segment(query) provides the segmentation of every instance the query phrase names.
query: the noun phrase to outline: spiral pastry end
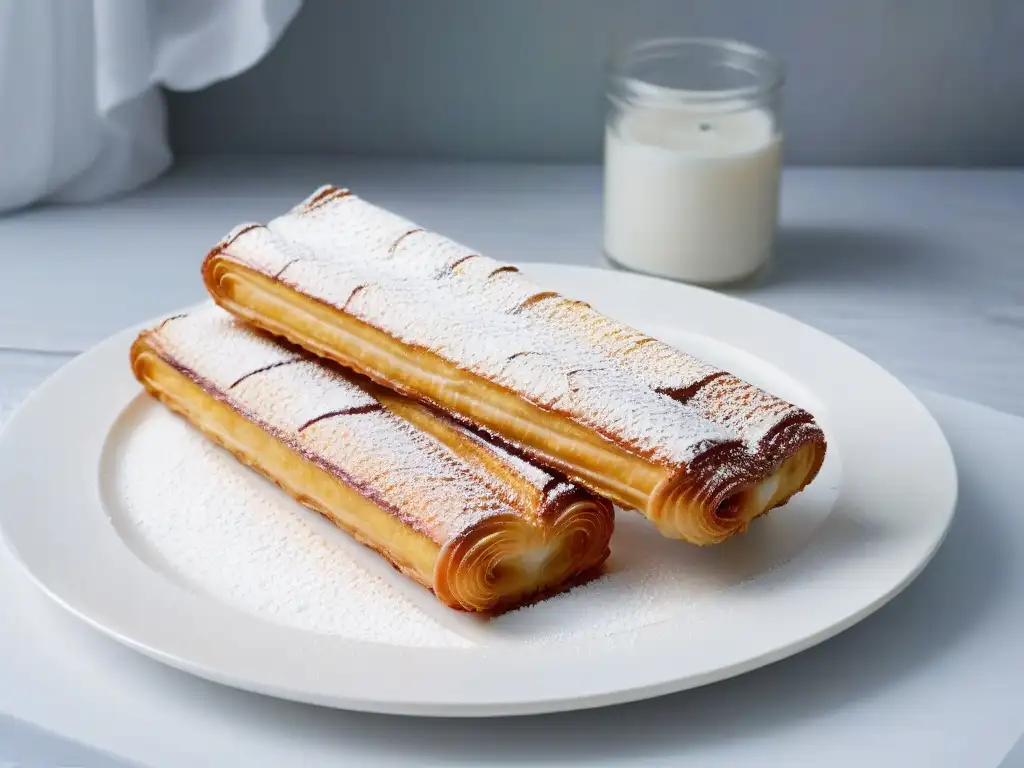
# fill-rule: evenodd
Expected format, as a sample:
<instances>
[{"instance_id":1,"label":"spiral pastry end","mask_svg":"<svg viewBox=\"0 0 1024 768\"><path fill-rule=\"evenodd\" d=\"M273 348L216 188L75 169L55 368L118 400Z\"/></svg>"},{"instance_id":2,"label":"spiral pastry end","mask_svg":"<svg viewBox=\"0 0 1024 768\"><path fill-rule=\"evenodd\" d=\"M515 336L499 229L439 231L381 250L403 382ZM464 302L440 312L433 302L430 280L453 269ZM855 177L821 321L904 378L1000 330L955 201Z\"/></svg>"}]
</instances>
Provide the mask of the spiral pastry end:
<instances>
[{"instance_id":1,"label":"spiral pastry end","mask_svg":"<svg viewBox=\"0 0 1024 768\"><path fill-rule=\"evenodd\" d=\"M614 526L614 511L609 503L597 499L575 500L555 516L531 519L510 514L492 517L484 520L444 546L439 554L434 577L434 590L439 599L452 607L475 612L494 612L511 605L519 604L533 596L556 590L597 569L609 555L609 542Z\"/></svg>"}]
</instances>

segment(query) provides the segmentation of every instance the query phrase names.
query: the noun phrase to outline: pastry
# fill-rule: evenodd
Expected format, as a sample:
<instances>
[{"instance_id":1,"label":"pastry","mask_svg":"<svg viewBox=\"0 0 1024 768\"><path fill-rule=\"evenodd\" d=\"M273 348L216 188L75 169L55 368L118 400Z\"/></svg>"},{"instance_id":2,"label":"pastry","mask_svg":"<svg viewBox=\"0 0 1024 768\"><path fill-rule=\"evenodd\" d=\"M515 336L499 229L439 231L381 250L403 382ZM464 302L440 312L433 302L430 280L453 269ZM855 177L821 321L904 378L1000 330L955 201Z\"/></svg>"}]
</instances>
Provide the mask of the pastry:
<instances>
[{"instance_id":1,"label":"pastry","mask_svg":"<svg viewBox=\"0 0 1024 768\"><path fill-rule=\"evenodd\" d=\"M429 589L446 605L467 611L496 612L552 592L595 574L606 557L614 522L612 505L550 472L541 469L435 411L360 381L355 375L271 340L214 306L171 319L136 339L131 352L132 371L149 393L305 505L321 513Z\"/></svg>"},{"instance_id":2,"label":"pastry","mask_svg":"<svg viewBox=\"0 0 1024 768\"><path fill-rule=\"evenodd\" d=\"M823 462L826 446L823 432L809 413L723 371L597 312L587 304L541 288L518 271L364 201L345 190L326 186L289 212L265 225L239 226L211 251L203 265L204 282L217 303L244 320L370 377L382 385L428 403L499 437L531 458L627 508L641 511L666 535L703 545L719 542L746 528L751 520L780 505L812 481Z\"/></svg>"}]
</instances>

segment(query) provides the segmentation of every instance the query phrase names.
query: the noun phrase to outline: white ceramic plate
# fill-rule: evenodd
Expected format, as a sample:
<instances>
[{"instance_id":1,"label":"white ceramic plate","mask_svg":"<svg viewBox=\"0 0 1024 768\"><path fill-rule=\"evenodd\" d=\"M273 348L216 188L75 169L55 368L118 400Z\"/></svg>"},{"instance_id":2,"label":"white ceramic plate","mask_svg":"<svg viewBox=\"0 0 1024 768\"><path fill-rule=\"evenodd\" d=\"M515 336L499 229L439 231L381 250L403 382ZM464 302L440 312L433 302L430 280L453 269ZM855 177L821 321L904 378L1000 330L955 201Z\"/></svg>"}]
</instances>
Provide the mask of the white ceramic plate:
<instances>
[{"instance_id":1,"label":"white ceramic plate","mask_svg":"<svg viewBox=\"0 0 1024 768\"><path fill-rule=\"evenodd\" d=\"M425 591L390 576L400 598L460 641L459 647L436 647L312 631L280 621L176 572L177 565L147 543L116 488L122 459L143 426L165 415L142 395L127 366L128 347L138 328L118 334L63 368L28 399L0 437L0 525L7 543L35 582L58 603L109 636L167 664L228 685L286 698L349 709L437 716L475 716L536 713L590 707L645 698L712 682L773 662L820 642L862 619L900 592L932 558L952 520L957 477L949 447L926 409L892 376L848 347L785 316L709 291L620 272L530 264L523 269L544 282L812 409L827 431L830 453L820 476L802 496L756 524L746 536L702 551L652 535L643 519L622 514L613 544L613 563L620 574L656 561L658 578L639 591L623 588L615 603L596 585L486 624L442 609ZM344 557L384 579L377 558L350 545ZM174 493L160 497L158 514L184 514ZM319 528L317 535L345 537ZM309 512L308 525L323 525Z\"/></svg>"}]
</instances>

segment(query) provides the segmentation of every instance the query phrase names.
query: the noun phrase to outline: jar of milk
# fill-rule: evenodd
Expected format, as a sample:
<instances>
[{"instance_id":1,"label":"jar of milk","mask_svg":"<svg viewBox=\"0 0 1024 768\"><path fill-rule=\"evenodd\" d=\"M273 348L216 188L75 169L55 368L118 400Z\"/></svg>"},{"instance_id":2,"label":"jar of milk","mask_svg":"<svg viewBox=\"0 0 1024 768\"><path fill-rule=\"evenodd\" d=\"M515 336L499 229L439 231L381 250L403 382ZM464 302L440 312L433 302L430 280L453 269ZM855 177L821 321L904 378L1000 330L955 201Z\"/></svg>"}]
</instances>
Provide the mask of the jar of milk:
<instances>
[{"instance_id":1,"label":"jar of milk","mask_svg":"<svg viewBox=\"0 0 1024 768\"><path fill-rule=\"evenodd\" d=\"M708 285L732 283L750 277L768 263L772 254L778 215L782 136L779 121L784 75L782 62L765 51L731 40L678 38L643 42L624 49L612 58L607 91L611 105L605 131L605 180L604 247L608 259L627 269Z\"/></svg>"}]
</instances>

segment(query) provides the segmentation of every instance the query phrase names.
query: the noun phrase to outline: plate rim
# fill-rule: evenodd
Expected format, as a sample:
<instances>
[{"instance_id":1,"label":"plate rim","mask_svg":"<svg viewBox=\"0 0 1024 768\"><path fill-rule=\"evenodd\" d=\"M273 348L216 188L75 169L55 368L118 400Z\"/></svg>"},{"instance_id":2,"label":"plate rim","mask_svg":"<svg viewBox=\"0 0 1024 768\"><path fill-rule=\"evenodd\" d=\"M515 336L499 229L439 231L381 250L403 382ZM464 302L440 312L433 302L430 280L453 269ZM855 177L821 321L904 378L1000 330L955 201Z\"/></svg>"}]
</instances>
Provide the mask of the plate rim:
<instances>
[{"instance_id":1,"label":"plate rim","mask_svg":"<svg viewBox=\"0 0 1024 768\"><path fill-rule=\"evenodd\" d=\"M912 564L858 608L811 631L767 647L752 655L741 652L736 660L699 673L682 676L648 671L630 686L618 669L618 682L559 696L553 682L503 680L503 695L431 699L431 685L437 686L438 676L411 674L402 685L382 685L380 693L370 696L333 693L280 679L280 675L267 677L226 673L215 663L217 654L204 653L171 625L160 643L123 616L116 623L96 615L95 595L61 577L59 567L23 538L34 530L28 518L10 512L17 504L0 505L0 534L22 570L51 599L95 629L128 647L173 667L222 684L282 698L351 710L424 716L469 717L535 714L610 705L654 697L711 683L778 661L819 643L849 628L895 597L922 572L942 544L953 518L958 490L955 462L946 438L926 407L902 384L876 364L839 340L781 313L710 290L639 275L579 266L533 263L521 265L524 271L553 279L557 273L575 285L608 283L597 292L635 291L661 300L691 296L759 318L780 331L787 330L835 352L911 408L903 414L929 435L934 461L945 465L939 495L946 499L935 521L938 526ZM122 348L124 363L118 370L98 375L134 382L128 371L127 348L137 332L174 313L170 312L116 333L62 367L26 399L0 433L0 487L32 500L34 489L19 487L13 469L21 457L14 443L46 399L103 355ZM174 592L182 588L167 581L160 589L143 577L164 608L213 619L208 610ZM301 630L274 626L257 617L232 615L227 630L244 634L256 621L271 639L289 644ZM444 655L465 658L466 650L399 648L400 655L433 664ZM312 642L300 644L323 650L356 645L374 646L365 657L372 659L383 646L315 635ZM664 632L672 620L638 632L651 638L632 645L635 651L664 648ZM596 664L617 652L603 641L584 647L575 662ZM534 663L542 666L550 646L539 655L527 649L517 650L516 672L521 676ZM441 664L456 690L473 682L452 658ZM106 516L98 495L98 454L89 469L94 477L91 502ZM496 648L472 649L485 664L502 651ZM261 655L248 653L242 661L252 665ZM423 689L411 697L404 684ZM742 345L738 348L763 359L759 353ZM665 301L650 300L650 306L666 305ZM635 308L627 321L636 325ZM787 370L773 358L766 362ZM137 601L153 596L131 595ZM139 561L138 566L149 573L149 567ZM213 603L219 613L227 607ZM373 687L362 683L364 693ZM392 646L386 655L396 655Z\"/></svg>"}]
</instances>

